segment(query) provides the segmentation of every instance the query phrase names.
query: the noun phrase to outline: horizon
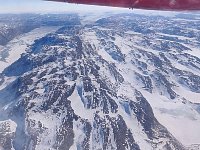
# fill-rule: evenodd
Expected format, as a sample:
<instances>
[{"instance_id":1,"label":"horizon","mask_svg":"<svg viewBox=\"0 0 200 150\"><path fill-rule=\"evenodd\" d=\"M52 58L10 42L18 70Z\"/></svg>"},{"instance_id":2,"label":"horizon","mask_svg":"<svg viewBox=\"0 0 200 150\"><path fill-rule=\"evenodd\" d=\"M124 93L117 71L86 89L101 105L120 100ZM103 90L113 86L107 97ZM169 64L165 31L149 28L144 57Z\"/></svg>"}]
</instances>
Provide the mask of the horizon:
<instances>
[{"instance_id":1,"label":"horizon","mask_svg":"<svg viewBox=\"0 0 200 150\"><path fill-rule=\"evenodd\" d=\"M48 1L40 0L28 0L30 1L24 0L11 0L3 1L5 0L0 0L1 5L0 6L0 14L13 14L32 13L95 13L93 14L100 13L110 12L117 13L133 13L140 14L153 15L172 16L175 14L177 14L181 12L171 11L165 11L151 10L131 9L125 8L121 8L102 6L85 5L79 4L72 4L57 2Z\"/></svg>"},{"instance_id":2,"label":"horizon","mask_svg":"<svg viewBox=\"0 0 200 150\"><path fill-rule=\"evenodd\" d=\"M3 1L5 0L0 0L1 5L0 6L0 13L41 13L56 12L54 13L67 12L77 12L100 11L111 11L128 10L124 8L117 8L102 6L92 6L77 4L69 4L65 3L48 1L40 0L28 0L30 1L24 0L11 0Z\"/></svg>"}]
</instances>

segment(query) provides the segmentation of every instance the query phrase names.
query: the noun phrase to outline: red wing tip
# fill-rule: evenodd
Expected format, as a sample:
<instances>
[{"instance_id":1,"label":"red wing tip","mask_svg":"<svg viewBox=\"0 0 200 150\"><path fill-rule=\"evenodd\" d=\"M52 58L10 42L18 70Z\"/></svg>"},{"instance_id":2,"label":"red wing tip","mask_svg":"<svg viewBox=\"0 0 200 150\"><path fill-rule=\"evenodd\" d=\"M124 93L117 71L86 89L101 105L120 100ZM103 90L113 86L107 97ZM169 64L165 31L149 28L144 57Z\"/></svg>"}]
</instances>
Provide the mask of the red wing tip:
<instances>
[{"instance_id":1,"label":"red wing tip","mask_svg":"<svg viewBox=\"0 0 200 150\"><path fill-rule=\"evenodd\" d=\"M110 6L115 7L134 8L144 9L161 10L178 10L182 11L193 10L200 10L200 0L45 0L48 1L65 2L69 3L86 4L91 5Z\"/></svg>"}]
</instances>

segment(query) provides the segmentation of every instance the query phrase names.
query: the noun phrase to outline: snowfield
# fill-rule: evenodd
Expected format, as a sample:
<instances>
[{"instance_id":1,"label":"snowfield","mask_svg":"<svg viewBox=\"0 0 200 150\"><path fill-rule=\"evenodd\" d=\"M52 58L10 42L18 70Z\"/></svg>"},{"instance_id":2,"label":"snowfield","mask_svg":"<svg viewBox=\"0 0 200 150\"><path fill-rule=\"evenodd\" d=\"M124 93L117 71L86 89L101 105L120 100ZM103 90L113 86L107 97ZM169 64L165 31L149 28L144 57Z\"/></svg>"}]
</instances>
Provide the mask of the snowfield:
<instances>
[{"instance_id":1,"label":"snowfield","mask_svg":"<svg viewBox=\"0 0 200 150\"><path fill-rule=\"evenodd\" d=\"M8 147L17 150L48 150L123 150L198 150L200 146L200 59L199 54L200 42L200 21L197 14L181 13L168 16L146 15L130 13L110 13L108 14L91 14L87 15L67 14L59 17L67 17L67 23L62 26L51 26L38 28L11 41L5 46L1 46L0 55L0 103L0 149ZM51 18L51 15L45 19Z\"/></svg>"},{"instance_id":2,"label":"snowfield","mask_svg":"<svg viewBox=\"0 0 200 150\"><path fill-rule=\"evenodd\" d=\"M0 54L3 53L8 53L7 56L3 57L5 56L0 55L0 72L1 72L7 67L20 58L21 54L25 53L29 46L33 44L35 40L41 38L50 33L52 33L56 31L56 30L60 28L56 26L57 27L42 27L35 29L32 31L24 34L17 37L11 41L5 46L0 46Z\"/></svg>"}]
</instances>

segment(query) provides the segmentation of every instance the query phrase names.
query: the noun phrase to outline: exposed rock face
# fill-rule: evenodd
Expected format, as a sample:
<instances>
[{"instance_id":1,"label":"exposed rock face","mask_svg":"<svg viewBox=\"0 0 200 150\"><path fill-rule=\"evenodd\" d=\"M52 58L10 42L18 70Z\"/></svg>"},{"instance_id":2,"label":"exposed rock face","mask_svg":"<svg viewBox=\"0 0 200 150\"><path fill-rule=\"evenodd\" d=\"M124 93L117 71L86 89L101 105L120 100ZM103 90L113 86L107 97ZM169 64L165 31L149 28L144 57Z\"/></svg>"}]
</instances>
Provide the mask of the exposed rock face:
<instances>
[{"instance_id":1,"label":"exposed rock face","mask_svg":"<svg viewBox=\"0 0 200 150\"><path fill-rule=\"evenodd\" d=\"M161 149L166 150L183 150L187 148L179 141L160 121L159 114L170 114L178 119L180 110L174 106L188 108L191 111L196 114L193 119L196 120L195 124L199 124L199 104L192 101L180 93L179 87L196 94L200 94L200 62L199 58L186 52L193 50L188 46L199 46L198 40L199 32L193 34L193 43L188 43L190 34L170 30L170 34L178 36L170 36L165 35L176 21L172 19L161 17L149 18L148 24L139 24L139 22L145 21L148 17L135 15L121 14L114 17L103 18L99 20L94 24L80 25L79 17L75 15L69 16L71 22L62 27L56 32L35 41L23 55L15 62L4 70L0 77L0 83L1 87L0 94L0 119L9 121L0 122L0 144L5 150L9 149L22 150L45 150L49 149L66 150L70 149L73 150L127 150L157 150ZM161 27L159 22L165 22L168 20L169 24L166 28ZM157 102L164 106L165 102L170 103L173 107L158 106ZM188 39L178 39L183 33ZM193 24L192 28L198 28L199 26ZM176 67L181 65L186 68ZM169 111L175 108L175 112ZM179 30L174 27L173 30Z\"/></svg>"},{"instance_id":2,"label":"exposed rock face","mask_svg":"<svg viewBox=\"0 0 200 150\"><path fill-rule=\"evenodd\" d=\"M13 140L15 137L16 127L17 127L16 123L10 120L6 120L4 121L0 121L0 148L4 150L9 150L13 149Z\"/></svg>"},{"instance_id":3,"label":"exposed rock face","mask_svg":"<svg viewBox=\"0 0 200 150\"><path fill-rule=\"evenodd\" d=\"M19 36L24 33L27 33L36 28L38 28L42 26L64 26L62 25L73 23L71 19L77 19L71 15L70 16L70 17L66 15L62 15L52 14L51 15L47 14L15 14L17 15L10 14L6 14L4 15L0 15L0 45L5 45L10 41L16 37ZM78 20L73 20L76 21Z\"/></svg>"}]
</instances>

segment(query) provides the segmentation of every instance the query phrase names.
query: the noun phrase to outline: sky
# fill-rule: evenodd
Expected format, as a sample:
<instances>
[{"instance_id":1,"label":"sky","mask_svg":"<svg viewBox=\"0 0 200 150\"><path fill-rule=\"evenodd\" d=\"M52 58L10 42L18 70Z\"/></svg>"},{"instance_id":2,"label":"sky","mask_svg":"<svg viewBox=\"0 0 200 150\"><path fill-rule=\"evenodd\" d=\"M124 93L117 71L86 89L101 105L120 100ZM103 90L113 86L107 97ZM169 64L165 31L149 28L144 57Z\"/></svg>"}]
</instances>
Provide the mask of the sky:
<instances>
[{"instance_id":1,"label":"sky","mask_svg":"<svg viewBox=\"0 0 200 150\"><path fill-rule=\"evenodd\" d=\"M119 8L104 7L94 6L79 5L75 4L71 4L56 2L49 2L41 0L0 0L0 13L14 13L33 12L61 12L76 11L74 12L83 11L100 11L104 10L107 11L111 10L111 11L115 10L119 10L119 9ZM120 9L121 10L126 10L124 9Z\"/></svg>"},{"instance_id":2,"label":"sky","mask_svg":"<svg viewBox=\"0 0 200 150\"><path fill-rule=\"evenodd\" d=\"M68 12L90 12L94 13L103 12L123 12L144 14L151 15L161 15L170 16L174 14L173 12L154 11L148 10L141 10L137 9L131 10L127 8L116 8L110 7L96 6L92 6L77 4L70 4L58 2L52 2L41 0L0 0L0 14L9 13L58 13L63 12L61 13Z\"/></svg>"}]
</instances>

